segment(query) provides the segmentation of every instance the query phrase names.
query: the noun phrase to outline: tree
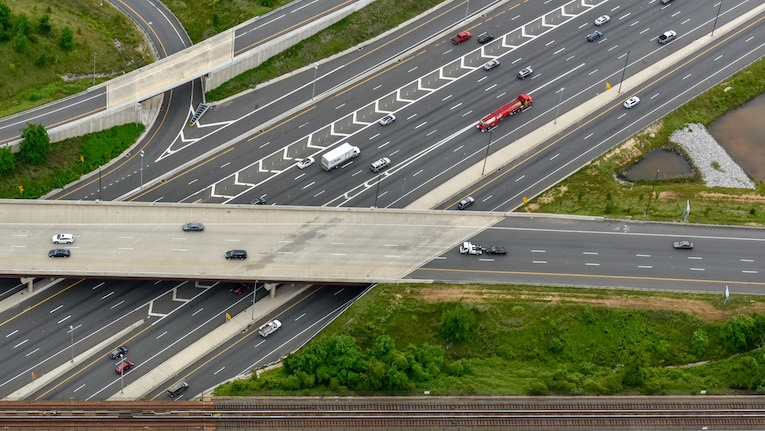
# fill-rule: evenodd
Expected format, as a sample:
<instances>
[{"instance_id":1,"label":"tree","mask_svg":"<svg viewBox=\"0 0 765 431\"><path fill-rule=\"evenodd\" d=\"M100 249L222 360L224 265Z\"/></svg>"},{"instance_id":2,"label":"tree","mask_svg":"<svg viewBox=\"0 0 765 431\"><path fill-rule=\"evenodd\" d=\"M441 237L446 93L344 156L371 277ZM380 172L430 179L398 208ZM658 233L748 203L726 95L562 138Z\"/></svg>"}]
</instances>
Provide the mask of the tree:
<instances>
[{"instance_id":1,"label":"tree","mask_svg":"<svg viewBox=\"0 0 765 431\"><path fill-rule=\"evenodd\" d=\"M65 27L62 31L61 35L59 39L59 46L66 51L72 51L74 43L73 40L73 32L69 27Z\"/></svg>"},{"instance_id":2,"label":"tree","mask_svg":"<svg viewBox=\"0 0 765 431\"><path fill-rule=\"evenodd\" d=\"M45 15L41 16L38 22L38 32L42 35L48 35L51 31L52 30L52 26L50 22L50 18L48 14L43 14Z\"/></svg>"},{"instance_id":3,"label":"tree","mask_svg":"<svg viewBox=\"0 0 765 431\"><path fill-rule=\"evenodd\" d=\"M20 145L20 149L19 156L24 160L33 165L39 165L45 162L51 150L51 143L46 130L41 124L35 124L27 123L27 127L22 130L22 141Z\"/></svg>"},{"instance_id":4,"label":"tree","mask_svg":"<svg viewBox=\"0 0 765 431\"><path fill-rule=\"evenodd\" d=\"M0 1L0 33L4 32L11 28L11 22L12 14L10 8L6 5Z\"/></svg>"},{"instance_id":5,"label":"tree","mask_svg":"<svg viewBox=\"0 0 765 431\"><path fill-rule=\"evenodd\" d=\"M697 329L693 334L691 344L691 351L694 355L699 356L704 354L708 346L709 342L708 337L706 333L703 329Z\"/></svg>"},{"instance_id":6,"label":"tree","mask_svg":"<svg viewBox=\"0 0 765 431\"><path fill-rule=\"evenodd\" d=\"M441 333L446 339L456 344L464 342L469 339L475 318L471 310L467 309L459 303L455 308L445 311L442 316Z\"/></svg>"},{"instance_id":7,"label":"tree","mask_svg":"<svg viewBox=\"0 0 765 431\"><path fill-rule=\"evenodd\" d=\"M721 337L726 348L732 351L745 351L749 346L749 341L752 337L752 330L754 326L754 319L748 316L740 315L736 315L729 320L721 329Z\"/></svg>"},{"instance_id":8,"label":"tree","mask_svg":"<svg viewBox=\"0 0 765 431\"><path fill-rule=\"evenodd\" d=\"M16 168L14 155L11 149L7 147L2 147L4 148L0 148L0 174L5 174L13 172Z\"/></svg>"},{"instance_id":9,"label":"tree","mask_svg":"<svg viewBox=\"0 0 765 431\"><path fill-rule=\"evenodd\" d=\"M17 17L16 22L16 34L22 34L28 37L32 34L33 26L29 19L26 15L22 14Z\"/></svg>"}]
</instances>

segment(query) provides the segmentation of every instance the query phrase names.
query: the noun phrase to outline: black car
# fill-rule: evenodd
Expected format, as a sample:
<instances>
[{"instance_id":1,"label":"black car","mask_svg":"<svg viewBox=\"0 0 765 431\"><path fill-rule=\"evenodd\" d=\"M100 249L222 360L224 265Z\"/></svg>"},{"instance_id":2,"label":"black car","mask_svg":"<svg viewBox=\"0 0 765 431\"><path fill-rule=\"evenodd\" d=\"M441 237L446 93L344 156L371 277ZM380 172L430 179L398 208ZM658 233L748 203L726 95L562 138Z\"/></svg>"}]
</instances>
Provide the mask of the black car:
<instances>
[{"instance_id":1,"label":"black car","mask_svg":"<svg viewBox=\"0 0 765 431\"><path fill-rule=\"evenodd\" d=\"M225 255L226 259L228 259L243 260L247 258L247 254L246 250L228 250L230 251L226 251Z\"/></svg>"},{"instance_id":2,"label":"black car","mask_svg":"<svg viewBox=\"0 0 765 431\"><path fill-rule=\"evenodd\" d=\"M54 249L49 251L49 257L53 257L57 258L60 257L64 257L68 258L71 254L70 250L66 249Z\"/></svg>"},{"instance_id":3,"label":"black car","mask_svg":"<svg viewBox=\"0 0 765 431\"><path fill-rule=\"evenodd\" d=\"M255 199L254 198L251 202L250 200L250 204L255 205L265 205L266 203L266 199L263 197L259 197Z\"/></svg>"},{"instance_id":4,"label":"black car","mask_svg":"<svg viewBox=\"0 0 765 431\"><path fill-rule=\"evenodd\" d=\"M587 41L592 42L599 39L603 36L603 33L599 31L595 31L587 36Z\"/></svg>"},{"instance_id":5,"label":"black car","mask_svg":"<svg viewBox=\"0 0 765 431\"><path fill-rule=\"evenodd\" d=\"M674 0L662 0L659 2L663 5L667 5L669 4Z\"/></svg>"},{"instance_id":6,"label":"black car","mask_svg":"<svg viewBox=\"0 0 765 431\"><path fill-rule=\"evenodd\" d=\"M187 223L183 225L183 231L203 231L205 226L201 223Z\"/></svg>"},{"instance_id":7,"label":"black car","mask_svg":"<svg viewBox=\"0 0 765 431\"><path fill-rule=\"evenodd\" d=\"M128 352L128 348L125 346L121 346L116 349L110 353L110 359L115 360L124 357L127 352Z\"/></svg>"},{"instance_id":8,"label":"black car","mask_svg":"<svg viewBox=\"0 0 765 431\"><path fill-rule=\"evenodd\" d=\"M493 246L489 248L485 251L489 254L500 255L506 255L506 250L504 247L500 246Z\"/></svg>"},{"instance_id":9,"label":"black car","mask_svg":"<svg viewBox=\"0 0 765 431\"><path fill-rule=\"evenodd\" d=\"M488 33L482 33L482 34L478 36L478 42L482 44L485 43L492 41L494 38L494 36L492 34Z\"/></svg>"}]
</instances>

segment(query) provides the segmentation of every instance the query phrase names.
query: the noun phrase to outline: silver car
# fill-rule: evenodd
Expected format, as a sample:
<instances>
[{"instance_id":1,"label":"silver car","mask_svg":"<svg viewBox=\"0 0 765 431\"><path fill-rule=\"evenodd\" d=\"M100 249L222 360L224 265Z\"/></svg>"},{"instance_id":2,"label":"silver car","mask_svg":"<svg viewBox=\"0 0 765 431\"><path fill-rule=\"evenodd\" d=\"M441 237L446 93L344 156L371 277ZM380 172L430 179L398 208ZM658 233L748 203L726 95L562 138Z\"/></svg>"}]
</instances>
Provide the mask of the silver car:
<instances>
[{"instance_id":1,"label":"silver car","mask_svg":"<svg viewBox=\"0 0 765 431\"><path fill-rule=\"evenodd\" d=\"M483 65L483 69L487 71L488 71L499 66L500 64L499 60L495 59L493 59Z\"/></svg>"},{"instance_id":2,"label":"silver car","mask_svg":"<svg viewBox=\"0 0 765 431\"><path fill-rule=\"evenodd\" d=\"M389 125L390 124L396 120L396 117L392 114L388 114L379 120L379 124L383 126Z\"/></svg>"}]
</instances>

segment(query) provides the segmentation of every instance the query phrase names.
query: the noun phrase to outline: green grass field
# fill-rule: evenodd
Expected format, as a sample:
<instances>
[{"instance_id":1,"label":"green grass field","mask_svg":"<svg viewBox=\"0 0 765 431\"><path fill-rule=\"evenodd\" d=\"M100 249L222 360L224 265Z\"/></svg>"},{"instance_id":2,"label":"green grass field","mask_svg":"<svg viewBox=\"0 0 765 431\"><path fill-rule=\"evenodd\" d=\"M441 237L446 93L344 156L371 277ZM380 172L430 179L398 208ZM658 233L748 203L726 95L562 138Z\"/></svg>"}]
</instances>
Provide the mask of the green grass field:
<instances>
[{"instance_id":1,"label":"green grass field","mask_svg":"<svg viewBox=\"0 0 765 431\"><path fill-rule=\"evenodd\" d=\"M755 190L741 189L709 188L696 176L688 179L665 181L658 181L655 185L655 193L651 195L654 186L652 182L621 183L614 178L617 172L639 160L643 154L658 148L674 149L682 154L682 149L669 142L669 136L676 130L689 123L700 123L706 126L725 113L764 93L765 89L765 60L760 60L668 115L657 123L577 172L530 202L522 211L527 211L667 221L682 221L687 200L692 204L688 222L710 224L765 225L765 186L757 182ZM648 197L652 195L649 209Z\"/></svg>"},{"instance_id":2,"label":"green grass field","mask_svg":"<svg viewBox=\"0 0 765 431\"><path fill-rule=\"evenodd\" d=\"M758 392L765 382L765 356L757 347L759 338L765 330L765 316L755 315L765 309L765 297L734 295L725 307L720 295L673 293L598 289L552 288L506 285L380 285L356 303L303 350L284 363L289 364L315 346L339 336L351 336L359 350L368 352L378 348L379 336L390 336L399 352L381 368L375 360L356 370L364 383L368 374L378 373L387 376L397 370L410 374L410 385L376 392L401 395L415 395L427 390L433 395L536 395L551 394L584 395L644 393L693 394L705 389L709 393ZM303 374L289 375L288 366L264 372L261 377L222 385L215 391L215 395L361 395L371 393L335 384L309 386L312 378ZM445 338L441 330L444 312L459 305L471 312L474 319L466 343L452 343ZM425 379L415 363L424 345L443 351L443 362ZM734 348L730 329L740 320L745 323L750 346ZM317 371L343 375L344 371L331 369L337 364L318 364ZM691 366L701 360L710 363Z\"/></svg>"},{"instance_id":3,"label":"green grass field","mask_svg":"<svg viewBox=\"0 0 765 431\"><path fill-rule=\"evenodd\" d=\"M47 13L50 17L52 32L45 37L34 32L22 53L17 52L12 40L0 43L0 56L3 60L0 66L0 118L82 91L92 85L93 61L96 52L96 71L100 74L118 74L135 69L152 61L140 33L135 27L132 21L107 2L101 7L92 0L69 0L65 2L32 0L16 0L7 3L15 17L24 13L35 27L40 17ZM58 39L65 25L73 30L74 49L68 53L58 46ZM64 82L62 76L89 75L89 79L77 79L73 82ZM42 66L37 63L42 55L46 58L47 64Z\"/></svg>"}]
</instances>

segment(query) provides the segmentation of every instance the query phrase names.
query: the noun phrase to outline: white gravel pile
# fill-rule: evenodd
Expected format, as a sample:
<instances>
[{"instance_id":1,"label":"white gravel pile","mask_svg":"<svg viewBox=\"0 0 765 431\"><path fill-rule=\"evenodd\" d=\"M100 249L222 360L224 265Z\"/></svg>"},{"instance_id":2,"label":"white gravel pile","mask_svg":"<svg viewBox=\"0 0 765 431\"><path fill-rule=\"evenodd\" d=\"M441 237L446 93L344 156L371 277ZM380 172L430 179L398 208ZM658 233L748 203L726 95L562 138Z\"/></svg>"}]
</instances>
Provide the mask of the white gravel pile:
<instances>
[{"instance_id":1,"label":"white gravel pile","mask_svg":"<svg viewBox=\"0 0 765 431\"><path fill-rule=\"evenodd\" d=\"M727 153L716 141L701 124L691 123L676 131L670 137L670 141L679 144L692 159L701 176L709 187L744 188L755 189L755 184L737 163L733 161Z\"/></svg>"}]
</instances>

